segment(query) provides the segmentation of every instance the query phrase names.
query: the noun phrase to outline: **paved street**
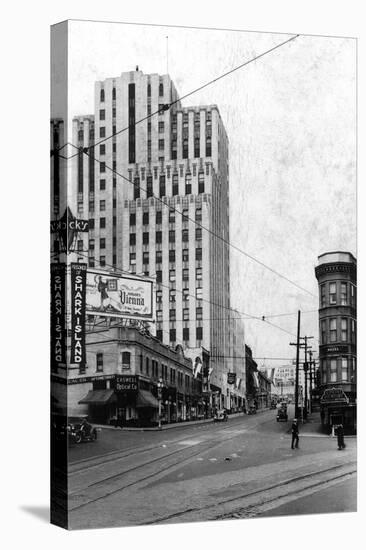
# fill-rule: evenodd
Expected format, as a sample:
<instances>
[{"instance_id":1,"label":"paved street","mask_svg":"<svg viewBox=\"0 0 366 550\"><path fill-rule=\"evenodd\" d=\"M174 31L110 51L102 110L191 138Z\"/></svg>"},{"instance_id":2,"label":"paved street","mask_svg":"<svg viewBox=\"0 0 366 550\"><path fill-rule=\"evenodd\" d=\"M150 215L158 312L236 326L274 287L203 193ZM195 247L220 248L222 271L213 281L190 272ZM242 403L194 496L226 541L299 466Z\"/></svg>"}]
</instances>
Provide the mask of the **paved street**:
<instances>
[{"instance_id":1,"label":"paved street","mask_svg":"<svg viewBox=\"0 0 366 550\"><path fill-rule=\"evenodd\" d=\"M255 415L230 418L227 423L194 425L158 432L131 432L114 429L101 429L97 443L84 444L70 449L69 491L70 527L75 528L195 521L281 514L287 514L296 509L298 513L317 513L325 510L310 505L321 493L329 503L335 494L339 511L355 511L355 492L351 490L356 480L356 439L348 437L346 451L338 452L335 439L300 428L300 450L291 450L290 422L277 423L275 419L276 411L272 410Z\"/></svg>"}]
</instances>

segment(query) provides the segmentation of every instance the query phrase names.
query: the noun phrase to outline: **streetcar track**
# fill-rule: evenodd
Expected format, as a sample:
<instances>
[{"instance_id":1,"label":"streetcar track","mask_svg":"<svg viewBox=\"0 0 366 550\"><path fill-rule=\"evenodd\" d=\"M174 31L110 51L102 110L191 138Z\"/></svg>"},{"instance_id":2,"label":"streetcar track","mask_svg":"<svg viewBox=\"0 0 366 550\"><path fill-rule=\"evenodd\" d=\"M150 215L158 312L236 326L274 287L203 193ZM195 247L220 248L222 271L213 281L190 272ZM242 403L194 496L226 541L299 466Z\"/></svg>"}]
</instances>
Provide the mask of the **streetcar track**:
<instances>
[{"instance_id":1,"label":"streetcar track","mask_svg":"<svg viewBox=\"0 0 366 550\"><path fill-rule=\"evenodd\" d=\"M178 449L172 452L134 467L112 475L105 478L97 482L94 482L81 489L69 493L69 496L77 496L81 491L85 491L96 485L100 485L113 479L120 477L144 467L152 463L164 460L175 454L182 453L191 449L193 447L183 447L182 449ZM115 489L88 501L69 508L71 512L108 497L149 479L151 479L161 474L161 471L158 471L133 481L131 483ZM196 452L192 453L188 456L169 465L168 471L178 465L181 465L198 455L208 451L217 446L218 442L215 440L203 448L201 448ZM219 441L220 444L235 438L239 434L235 433L230 437L228 437Z\"/></svg>"},{"instance_id":2,"label":"streetcar track","mask_svg":"<svg viewBox=\"0 0 366 550\"><path fill-rule=\"evenodd\" d=\"M264 493L314 476L318 476L344 467L345 464L334 466L331 467L288 479L275 484L230 498L221 500L214 503L198 507L194 507L150 521L145 521L143 525L150 525L163 522L195 512L200 512L226 504ZM238 511L221 514L212 519L216 520L228 518L233 516L233 514L238 514L245 513L245 511L285 497L299 492L299 488L282 495L269 499L262 503L258 504L258 503L250 505ZM304 491L317 486L321 486L337 479L358 473L356 468L355 470L348 471L339 475L323 481L319 481L302 489ZM358 464L354 461L348 464Z\"/></svg>"}]
</instances>

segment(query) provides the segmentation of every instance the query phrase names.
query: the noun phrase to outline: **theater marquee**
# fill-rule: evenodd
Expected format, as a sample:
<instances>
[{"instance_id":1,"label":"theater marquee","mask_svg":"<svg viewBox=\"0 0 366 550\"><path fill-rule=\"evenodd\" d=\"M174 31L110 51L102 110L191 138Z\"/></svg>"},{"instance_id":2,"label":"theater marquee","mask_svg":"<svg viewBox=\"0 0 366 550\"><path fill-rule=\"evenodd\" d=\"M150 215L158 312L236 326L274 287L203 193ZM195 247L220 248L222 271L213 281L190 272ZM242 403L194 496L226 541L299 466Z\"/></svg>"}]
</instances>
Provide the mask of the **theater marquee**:
<instances>
[{"instance_id":1,"label":"theater marquee","mask_svg":"<svg viewBox=\"0 0 366 550\"><path fill-rule=\"evenodd\" d=\"M124 276L100 270L88 270L87 274L86 293L86 313L89 315L105 316L119 318L131 318L142 320L153 321L153 281L148 278L139 278L132 276Z\"/></svg>"}]
</instances>

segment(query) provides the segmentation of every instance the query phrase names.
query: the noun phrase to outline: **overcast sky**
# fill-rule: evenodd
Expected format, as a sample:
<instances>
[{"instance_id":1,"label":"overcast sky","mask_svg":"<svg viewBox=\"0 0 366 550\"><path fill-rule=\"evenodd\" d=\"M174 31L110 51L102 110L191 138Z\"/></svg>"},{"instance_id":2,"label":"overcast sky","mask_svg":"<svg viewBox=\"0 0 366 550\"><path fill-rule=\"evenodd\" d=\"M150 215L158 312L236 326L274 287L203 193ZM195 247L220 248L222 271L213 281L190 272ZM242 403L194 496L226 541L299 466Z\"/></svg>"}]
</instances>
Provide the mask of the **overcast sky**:
<instances>
[{"instance_id":1,"label":"overcast sky","mask_svg":"<svg viewBox=\"0 0 366 550\"><path fill-rule=\"evenodd\" d=\"M344 38L300 36L293 41L188 98L183 105L217 104L230 140L230 240L236 246L317 296L318 292L314 271L318 255L330 250L349 250L356 256L356 79L355 40ZM168 68L179 94L183 95L287 39L292 35L85 22L70 23L69 46L69 96L70 116L94 113L94 82L138 67L145 73L166 74ZM287 313L295 314L268 319L294 336L261 321L249 320L245 322L247 343L251 346L255 357L294 357L295 349L288 346L296 337L296 311L302 309L302 334L318 336L317 298L297 288L236 250L231 249L231 274L232 306L241 312L259 317ZM265 366L284 364L267 359ZM166 35L169 43L168 61L166 53Z\"/></svg>"}]
</instances>

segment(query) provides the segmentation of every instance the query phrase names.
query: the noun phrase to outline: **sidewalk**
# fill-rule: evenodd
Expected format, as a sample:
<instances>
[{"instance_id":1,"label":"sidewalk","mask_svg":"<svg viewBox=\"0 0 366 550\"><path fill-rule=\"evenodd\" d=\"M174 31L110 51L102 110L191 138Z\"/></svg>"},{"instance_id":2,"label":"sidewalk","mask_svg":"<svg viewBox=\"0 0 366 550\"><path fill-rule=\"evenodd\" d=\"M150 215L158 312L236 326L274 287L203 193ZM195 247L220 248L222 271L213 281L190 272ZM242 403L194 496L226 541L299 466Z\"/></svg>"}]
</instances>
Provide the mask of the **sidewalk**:
<instances>
[{"instance_id":1,"label":"sidewalk","mask_svg":"<svg viewBox=\"0 0 366 550\"><path fill-rule=\"evenodd\" d=\"M202 424L213 423L214 418L208 418L210 419L205 419L193 421L180 422L176 423L166 424L162 425L161 430L157 427L150 427L152 428L144 427L129 427L117 428L111 425L106 425L94 424L92 425L98 429L106 429L117 430L137 432L152 431L160 431L177 428L181 428L189 426L200 425ZM241 412L239 413L233 413L228 416L228 421L232 418L234 418L242 416L246 416L246 413Z\"/></svg>"},{"instance_id":2,"label":"sidewalk","mask_svg":"<svg viewBox=\"0 0 366 550\"><path fill-rule=\"evenodd\" d=\"M299 432L300 436L311 437L323 437L325 438L336 437L335 435L329 434L325 432L321 424L320 413L316 412L310 414L305 422L299 422ZM345 435L345 438L356 438L356 435ZM288 433L291 433L291 426L288 431Z\"/></svg>"}]
</instances>

